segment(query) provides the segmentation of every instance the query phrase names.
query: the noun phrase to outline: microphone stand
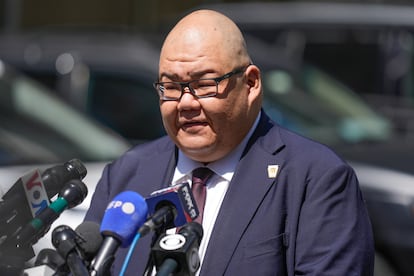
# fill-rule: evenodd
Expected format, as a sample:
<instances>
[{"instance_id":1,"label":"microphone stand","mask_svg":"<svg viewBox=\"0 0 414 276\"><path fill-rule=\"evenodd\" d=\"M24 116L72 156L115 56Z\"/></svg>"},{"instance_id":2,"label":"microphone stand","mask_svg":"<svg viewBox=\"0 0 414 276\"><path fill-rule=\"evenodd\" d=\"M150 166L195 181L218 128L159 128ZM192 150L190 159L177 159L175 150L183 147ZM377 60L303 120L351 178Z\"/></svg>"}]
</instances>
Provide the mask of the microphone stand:
<instances>
[{"instance_id":1,"label":"microphone stand","mask_svg":"<svg viewBox=\"0 0 414 276\"><path fill-rule=\"evenodd\" d=\"M93 276L97 276L108 275L109 272L113 262L114 262L115 256L112 254L108 255L104 254L100 254L99 256L92 261L90 275ZM103 242L102 246L101 247L100 252L115 252L116 250L119 246L119 242L114 238L110 236L108 236Z\"/></svg>"},{"instance_id":2,"label":"microphone stand","mask_svg":"<svg viewBox=\"0 0 414 276\"><path fill-rule=\"evenodd\" d=\"M85 265L82 260L78 254L74 252L70 252L67 256L66 262L73 276L89 276L89 273Z\"/></svg>"}]
</instances>

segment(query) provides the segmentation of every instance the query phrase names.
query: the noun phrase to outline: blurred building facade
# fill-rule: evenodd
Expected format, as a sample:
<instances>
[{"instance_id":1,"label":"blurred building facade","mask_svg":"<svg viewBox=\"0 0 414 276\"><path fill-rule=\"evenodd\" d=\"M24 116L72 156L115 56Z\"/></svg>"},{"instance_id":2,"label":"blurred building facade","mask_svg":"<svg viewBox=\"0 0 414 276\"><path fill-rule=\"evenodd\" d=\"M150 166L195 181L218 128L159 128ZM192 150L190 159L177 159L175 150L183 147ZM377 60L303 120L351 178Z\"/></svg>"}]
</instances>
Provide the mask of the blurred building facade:
<instances>
[{"instance_id":1,"label":"blurred building facade","mask_svg":"<svg viewBox=\"0 0 414 276\"><path fill-rule=\"evenodd\" d=\"M86 1L78 0L66 1L44 0L40 1L26 0L0 0L0 31L12 32L22 30L44 27L69 26L104 27L120 27L137 29L139 31L157 31L159 27L159 22L172 22L178 18L180 14L202 4L218 2L258 2L260 1L204 0L178 1L158 0L147 1L131 0L114 1L110 0L90 0ZM395 4L399 3L412 4L412 1L402 0L349 0L345 2L364 2L385 3L387 2ZM259 2L300 2L293 0L262 0ZM319 0L319 2L341 2L330 0ZM302 0L302 2L309 2L309 0Z\"/></svg>"}]
</instances>

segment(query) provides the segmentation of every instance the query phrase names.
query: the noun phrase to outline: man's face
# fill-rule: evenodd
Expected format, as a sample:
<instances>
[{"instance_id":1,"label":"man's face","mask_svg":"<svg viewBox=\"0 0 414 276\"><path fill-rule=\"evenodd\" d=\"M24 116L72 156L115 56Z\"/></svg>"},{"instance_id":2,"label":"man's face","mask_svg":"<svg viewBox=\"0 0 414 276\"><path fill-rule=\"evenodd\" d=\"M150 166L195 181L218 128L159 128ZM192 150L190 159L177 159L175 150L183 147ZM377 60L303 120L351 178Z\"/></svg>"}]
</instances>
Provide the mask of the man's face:
<instances>
[{"instance_id":1,"label":"man's face","mask_svg":"<svg viewBox=\"0 0 414 276\"><path fill-rule=\"evenodd\" d=\"M236 148L247 134L260 110L261 100L261 91L260 70L254 65L249 66L250 61L242 34L233 22L220 14L210 11L193 12L180 21L168 35L161 50L159 66L159 82L175 81L180 82L188 82L203 78L217 78L236 69L246 69L242 72L219 82L217 96L205 98L198 98L190 92L188 87L184 87L184 92L180 99L171 101L160 101L160 108L164 126L168 134L176 144L189 158L203 163L219 160Z\"/></svg>"},{"instance_id":2,"label":"man's face","mask_svg":"<svg viewBox=\"0 0 414 276\"><path fill-rule=\"evenodd\" d=\"M203 98L199 99L190 93L186 86L181 99L173 101L160 101L160 108L165 128L168 134L182 151L193 160L204 162L210 162L215 161L223 157L235 148L241 141L247 132L246 124L249 110L248 91L249 87L246 82L244 71L220 82L218 86L218 93L215 97ZM160 61L160 82L171 81L186 82L202 78L214 78L219 77L237 68L245 67L249 64L239 64L229 61L218 48L205 47L198 45L189 45L174 51L167 49L162 53Z\"/></svg>"}]
</instances>

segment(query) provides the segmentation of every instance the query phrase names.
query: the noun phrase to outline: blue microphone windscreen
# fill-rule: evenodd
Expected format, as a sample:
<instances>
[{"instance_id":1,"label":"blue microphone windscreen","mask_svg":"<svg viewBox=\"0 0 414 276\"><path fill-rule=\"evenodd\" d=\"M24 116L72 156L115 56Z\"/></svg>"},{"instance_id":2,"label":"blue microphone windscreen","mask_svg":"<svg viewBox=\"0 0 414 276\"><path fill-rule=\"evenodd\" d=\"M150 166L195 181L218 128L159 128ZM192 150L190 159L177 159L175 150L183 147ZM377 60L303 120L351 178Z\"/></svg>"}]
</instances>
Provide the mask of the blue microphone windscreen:
<instances>
[{"instance_id":1,"label":"blue microphone windscreen","mask_svg":"<svg viewBox=\"0 0 414 276\"><path fill-rule=\"evenodd\" d=\"M147 217L148 209L145 199L137 193L132 191L124 191L116 196L108 205L103 218L100 229L102 234L112 236L120 240L122 247L128 247L131 243L140 226L144 223Z\"/></svg>"}]
</instances>

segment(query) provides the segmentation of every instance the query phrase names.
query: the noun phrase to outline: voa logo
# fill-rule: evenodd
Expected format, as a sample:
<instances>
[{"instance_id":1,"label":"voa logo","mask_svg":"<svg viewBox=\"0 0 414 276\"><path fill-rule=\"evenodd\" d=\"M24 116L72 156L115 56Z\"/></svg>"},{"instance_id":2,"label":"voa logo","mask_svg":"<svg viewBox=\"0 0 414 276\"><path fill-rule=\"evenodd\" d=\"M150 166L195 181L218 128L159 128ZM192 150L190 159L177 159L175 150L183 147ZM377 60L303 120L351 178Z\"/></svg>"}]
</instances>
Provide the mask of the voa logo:
<instances>
[{"instance_id":1,"label":"voa logo","mask_svg":"<svg viewBox=\"0 0 414 276\"><path fill-rule=\"evenodd\" d=\"M107 210L112 209L116 209L120 208L122 211L124 213L128 215L133 214L135 211L135 205L131 202L124 202L117 200L110 202L107 207Z\"/></svg>"},{"instance_id":2,"label":"voa logo","mask_svg":"<svg viewBox=\"0 0 414 276\"><path fill-rule=\"evenodd\" d=\"M50 204L49 202L45 188L41 178L41 176L38 170L32 170L22 177L23 187L25 191L27 200L28 200L33 217L37 215Z\"/></svg>"}]
</instances>

